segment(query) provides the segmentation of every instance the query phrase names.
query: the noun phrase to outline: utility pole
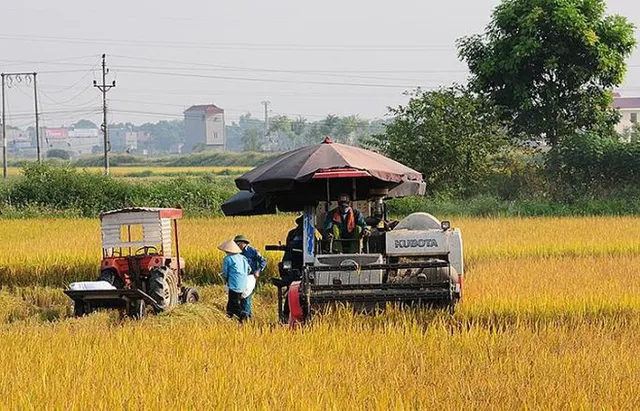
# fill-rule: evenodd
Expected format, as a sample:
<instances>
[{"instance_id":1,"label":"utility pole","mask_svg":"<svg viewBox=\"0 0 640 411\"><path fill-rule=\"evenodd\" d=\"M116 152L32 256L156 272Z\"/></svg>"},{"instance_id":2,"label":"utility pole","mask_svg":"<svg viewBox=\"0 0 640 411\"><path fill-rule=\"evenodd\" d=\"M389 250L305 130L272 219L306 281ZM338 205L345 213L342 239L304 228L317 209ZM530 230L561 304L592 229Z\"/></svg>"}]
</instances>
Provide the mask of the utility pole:
<instances>
[{"instance_id":1,"label":"utility pole","mask_svg":"<svg viewBox=\"0 0 640 411\"><path fill-rule=\"evenodd\" d=\"M2 154L3 162L3 179L7 179L7 147L6 124L6 100L5 96L6 92L6 80L9 79L9 88L10 88L13 80L15 79L19 82L24 82L28 84L33 79L35 103L35 118L38 162L41 162L41 156L38 123L37 85L36 78L37 73L33 72L32 73L19 72L15 73L0 73L1 78L2 96L2 134L3 156Z\"/></svg>"},{"instance_id":2,"label":"utility pole","mask_svg":"<svg viewBox=\"0 0 640 411\"><path fill-rule=\"evenodd\" d=\"M41 142L39 124L39 118L37 88L37 81L36 79L37 73L33 72L34 90L34 94L35 116L35 131L36 139L37 155L37 159L38 163L42 163L42 157Z\"/></svg>"},{"instance_id":3,"label":"utility pole","mask_svg":"<svg viewBox=\"0 0 640 411\"><path fill-rule=\"evenodd\" d=\"M264 105L264 135L265 141L266 141L269 129L268 108L268 107L271 103L270 101L266 100L265 100L260 103Z\"/></svg>"},{"instance_id":4,"label":"utility pole","mask_svg":"<svg viewBox=\"0 0 640 411\"><path fill-rule=\"evenodd\" d=\"M1 74L2 92L2 135L3 153L2 158L3 156L3 179L6 180L7 176L7 149L6 128L5 105L5 74L3 73Z\"/></svg>"},{"instance_id":5,"label":"utility pole","mask_svg":"<svg viewBox=\"0 0 640 411\"><path fill-rule=\"evenodd\" d=\"M106 95L108 91L116 86L115 79L110 85L106 84L106 76L110 70L106 66L106 54L102 54L102 84L97 84L96 80L93 81L93 86L99 89L103 95L103 122L101 128L103 132L104 142L104 174L109 176L109 164L108 153L110 150L110 143L108 138L107 105Z\"/></svg>"}]
</instances>

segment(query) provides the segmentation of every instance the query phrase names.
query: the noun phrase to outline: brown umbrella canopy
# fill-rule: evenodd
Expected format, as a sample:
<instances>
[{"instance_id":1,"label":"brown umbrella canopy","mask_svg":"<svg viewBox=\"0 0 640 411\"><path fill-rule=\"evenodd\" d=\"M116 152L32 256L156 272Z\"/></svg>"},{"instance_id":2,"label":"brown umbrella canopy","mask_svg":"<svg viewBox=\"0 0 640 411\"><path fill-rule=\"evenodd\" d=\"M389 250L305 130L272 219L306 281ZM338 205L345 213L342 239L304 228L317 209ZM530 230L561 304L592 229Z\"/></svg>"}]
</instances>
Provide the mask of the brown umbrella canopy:
<instances>
[{"instance_id":1,"label":"brown umbrella canopy","mask_svg":"<svg viewBox=\"0 0 640 411\"><path fill-rule=\"evenodd\" d=\"M324 142L318 145L304 147L286 153L246 173L235 180L237 186L241 189L260 193L307 192L315 193L319 189L323 187L322 182L312 180L318 172L335 169L352 169L366 171L368 177L358 179L359 185L364 185L361 189L378 188L392 188L406 181L423 182L421 173L414 170L375 152L360 148L333 142L327 137ZM350 184L351 178L343 184L348 188Z\"/></svg>"}]
</instances>

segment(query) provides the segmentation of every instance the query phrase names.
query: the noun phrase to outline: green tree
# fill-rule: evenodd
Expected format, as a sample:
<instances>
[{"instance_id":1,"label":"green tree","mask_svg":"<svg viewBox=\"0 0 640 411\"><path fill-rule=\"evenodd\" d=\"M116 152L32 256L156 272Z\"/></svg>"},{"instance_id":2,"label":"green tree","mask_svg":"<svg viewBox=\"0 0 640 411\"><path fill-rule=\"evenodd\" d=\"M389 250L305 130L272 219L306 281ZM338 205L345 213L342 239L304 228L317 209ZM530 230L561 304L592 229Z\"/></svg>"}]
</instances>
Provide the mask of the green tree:
<instances>
[{"instance_id":1,"label":"green tree","mask_svg":"<svg viewBox=\"0 0 640 411\"><path fill-rule=\"evenodd\" d=\"M468 65L471 72L471 84L475 91L483 93L501 109L501 116L510 122L515 133L536 138L543 136L554 147L563 136L569 136L578 131L591 131L613 134L613 127L618 119L617 112L611 108L612 96L610 90L622 82L626 69L625 61L635 47L634 26L621 16L605 16L605 0L503 0L493 13L491 22L483 34L463 38L458 41L459 55Z\"/></svg>"},{"instance_id":2,"label":"green tree","mask_svg":"<svg viewBox=\"0 0 640 411\"><path fill-rule=\"evenodd\" d=\"M244 151L250 151L255 152L260 151L259 135L258 130L254 128L254 129L245 129L242 137L242 141L244 145Z\"/></svg>"},{"instance_id":3,"label":"green tree","mask_svg":"<svg viewBox=\"0 0 640 411\"><path fill-rule=\"evenodd\" d=\"M419 89L412 93L407 105L389 109L394 121L385 126L384 133L373 137L367 143L390 157L423 173L429 190L444 193L465 195L472 194L477 185L490 171L490 156L508 143L494 106L459 85L434 91L424 91Z\"/></svg>"},{"instance_id":4,"label":"green tree","mask_svg":"<svg viewBox=\"0 0 640 411\"><path fill-rule=\"evenodd\" d=\"M49 149L46 154L47 158L57 158L65 160L69 160L71 157L70 153L68 151L61 149Z\"/></svg>"},{"instance_id":5,"label":"green tree","mask_svg":"<svg viewBox=\"0 0 640 411\"><path fill-rule=\"evenodd\" d=\"M93 122L89 120L83 119L81 120L80 120L74 124L74 128L83 129L94 129L99 127Z\"/></svg>"}]
</instances>

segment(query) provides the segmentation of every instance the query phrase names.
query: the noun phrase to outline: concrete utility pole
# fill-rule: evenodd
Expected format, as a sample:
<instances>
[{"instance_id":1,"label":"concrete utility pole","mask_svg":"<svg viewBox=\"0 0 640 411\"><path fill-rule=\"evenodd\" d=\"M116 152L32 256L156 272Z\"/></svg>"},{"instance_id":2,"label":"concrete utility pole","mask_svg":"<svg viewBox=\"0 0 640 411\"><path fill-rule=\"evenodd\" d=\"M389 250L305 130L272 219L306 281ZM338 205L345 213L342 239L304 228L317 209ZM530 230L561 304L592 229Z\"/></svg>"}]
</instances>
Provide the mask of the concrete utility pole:
<instances>
[{"instance_id":1,"label":"concrete utility pole","mask_svg":"<svg viewBox=\"0 0 640 411\"><path fill-rule=\"evenodd\" d=\"M2 92L2 133L3 155L3 179L6 180L7 176L7 151L6 128L5 105L5 74L3 73L1 74Z\"/></svg>"},{"instance_id":2,"label":"concrete utility pole","mask_svg":"<svg viewBox=\"0 0 640 411\"><path fill-rule=\"evenodd\" d=\"M42 155L41 142L39 124L38 96L37 93L37 81L36 79L37 73L33 72L34 91L34 95L35 117L35 131L36 139L37 155L37 159L38 163L42 163Z\"/></svg>"},{"instance_id":3,"label":"concrete utility pole","mask_svg":"<svg viewBox=\"0 0 640 411\"><path fill-rule=\"evenodd\" d=\"M110 150L110 143L108 137L107 103L106 96L108 91L116 86L115 80L110 84L106 84L106 76L109 72L109 70L106 66L106 54L102 54L102 84L97 84L96 80L93 81L93 86L99 89L103 95L103 121L101 128L103 132L104 142L104 174L109 176L109 164L108 153Z\"/></svg>"},{"instance_id":4,"label":"concrete utility pole","mask_svg":"<svg viewBox=\"0 0 640 411\"><path fill-rule=\"evenodd\" d=\"M264 106L264 134L265 142L267 137L269 129L268 109L268 107L271 103L270 101L266 100L261 102Z\"/></svg>"},{"instance_id":5,"label":"concrete utility pole","mask_svg":"<svg viewBox=\"0 0 640 411\"><path fill-rule=\"evenodd\" d=\"M11 81L15 78L19 82L25 81L28 84L31 80L31 76L33 78L35 109L35 130L36 136L37 158L38 162L42 162L39 133L39 121L37 95L37 84L36 80L37 72L27 73L17 72L19 73L1 73L2 101L2 122L3 168L3 179L7 178L8 171L7 162L7 147L6 124L6 101L5 97L6 91L6 80L9 79L10 83L9 87L11 87Z\"/></svg>"}]
</instances>

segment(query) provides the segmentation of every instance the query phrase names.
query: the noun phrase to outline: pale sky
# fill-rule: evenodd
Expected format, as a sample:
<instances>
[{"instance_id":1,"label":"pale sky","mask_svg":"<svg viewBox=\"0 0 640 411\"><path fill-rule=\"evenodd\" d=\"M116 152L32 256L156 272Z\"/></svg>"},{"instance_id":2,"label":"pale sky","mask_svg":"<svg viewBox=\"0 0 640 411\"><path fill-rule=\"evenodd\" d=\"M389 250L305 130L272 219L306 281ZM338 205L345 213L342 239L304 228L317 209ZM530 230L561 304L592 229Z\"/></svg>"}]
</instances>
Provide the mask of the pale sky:
<instances>
[{"instance_id":1,"label":"pale sky","mask_svg":"<svg viewBox=\"0 0 640 411\"><path fill-rule=\"evenodd\" d=\"M454 42L460 36L482 32L499 0L395 1L364 0L310 2L287 0L256 1L238 0L227 1L189 0L178 2L138 0L87 1L83 0L1 2L0 11L0 72L37 71L42 124L49 127L68 125L82 117L101 122L101 94L91 86L94 78L100 80L100 55L105 52L111 72L107 81L117 80L117 87L109 92L111 122L150 122L182 118L182 111L191 105L213 103L225 109L228 124L249 110L255 116L263 116L261 101L270 100L270 115L283 114L317 120L331 113L341 115L357 114L363 118L382 118L387 112L386 107L405 103L408 98L401 93L417 86L428 88L464 81L467 76L465 67L457 58ZM33 91L26 84L14 84L7 92L8 124L23 127L32 125ZM630 58L627 78L621 89L623 95L640 96L640 50ZM609 13L621 13L640 28L640 1L609 0Z\"/></svg>"}]
</instances>

